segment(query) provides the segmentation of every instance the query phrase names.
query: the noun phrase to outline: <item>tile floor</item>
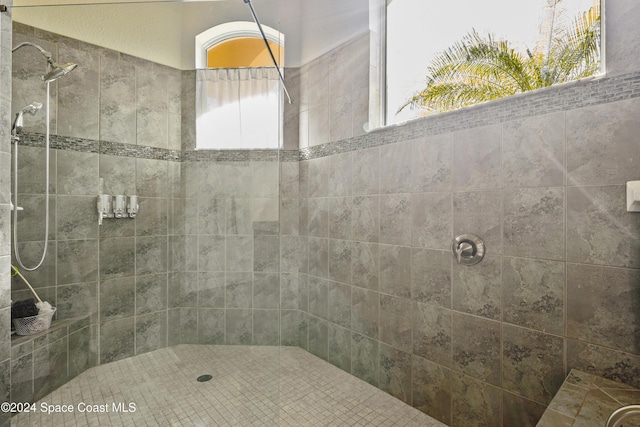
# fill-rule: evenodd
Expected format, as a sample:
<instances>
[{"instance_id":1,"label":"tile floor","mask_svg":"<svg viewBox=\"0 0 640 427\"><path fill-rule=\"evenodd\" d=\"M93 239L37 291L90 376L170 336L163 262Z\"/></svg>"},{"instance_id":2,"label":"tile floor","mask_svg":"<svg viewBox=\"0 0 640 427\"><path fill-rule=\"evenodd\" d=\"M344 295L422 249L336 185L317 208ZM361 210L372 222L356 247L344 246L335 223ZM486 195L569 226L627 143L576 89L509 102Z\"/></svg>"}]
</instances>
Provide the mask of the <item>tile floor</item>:
<instances>
[{"instance_id":1,"label":"tile floor","mask_svg":"<svg viewBox=\"0 0 640 427\"><path fill-rule=\"evenodd\" d=\"M293 347L209 346L199 345L181 345L144 354L90 369L35 404L38 412L17 414L11 421L15 426L252 426L446 426L412 407L301 349ZM43 403L45 408L55 405L71 405L73 412L56 412L62 407L55 407L50 415L43 412ZM118 405L135 404L135 411L123 412ZM197 382L196 377L209 373L213 378L207 382ZM103 412L87 412L84 405L96 409Z\"/></svg>"}]
</instances>

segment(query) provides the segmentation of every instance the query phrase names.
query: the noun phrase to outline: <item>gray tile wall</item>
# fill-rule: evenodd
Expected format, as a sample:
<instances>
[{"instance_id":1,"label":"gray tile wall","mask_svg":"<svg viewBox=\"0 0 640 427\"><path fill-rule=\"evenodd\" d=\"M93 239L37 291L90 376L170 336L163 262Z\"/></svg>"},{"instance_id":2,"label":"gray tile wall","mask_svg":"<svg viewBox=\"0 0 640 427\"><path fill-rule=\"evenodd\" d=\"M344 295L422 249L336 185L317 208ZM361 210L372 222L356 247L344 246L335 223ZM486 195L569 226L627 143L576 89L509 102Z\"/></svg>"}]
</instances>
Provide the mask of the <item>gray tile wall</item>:
<instances>
[{"instance_id":1,"label":"gray tile wall","mask_svg":"<svg viewBox=\"0 0 640 427\"><path fill-rule=\"evenodd\" d=\"M637 166L640 99L634 87L639 82L636 58L638 5L627 0L607 3L607 77L422 120L341 141L325 137L326 144L301 143L298 198L282 199L282 216L298 226L282 230L282 241L289 240L299 248L281 251L283 276L291 264L298 283L301 323L295 335L301 347L452 426L485 425L534 426L570 369L576 368L639 387L638 308L640 301L640 216L625 210L625 181L640 179ZM476 233L486 241L487 255L481 263L470 268L456 265L450 252L451 237L466 232Z\"/></svg>"},{"instance_id":2,"label":"gray tile wall","mask_svg":"<svg viewBox=\"0 0 640 427\"><path fill-rule=\"evenodd\" d=\"M480 406L496 408L482 414L488 424L500 423L500 412L528 410L535 420L553 396L568 369L576 367L638 385L635 373L640 367L640 352L635 339L639 273L637 256L640 219L624 210L625 180L638 179L637 168L619 168L621 158L630 158L637 145L631 136L640 130L634 118L640 110L640 101L636 99L529 118L481 128L419 138L303 162L300 171L308 171L308 184L302 178L300 193L310 195L297 203L307 206L299 223L308 225L308 289L309 309L304 318L309 327L305 348L451 425L465 425ZM477 233L486 240L488 256L475 267L456 266L448 250L452 236L465 232ZM443 393L452 399L453 407L440 402ZM292 264L287 257L295 251L283 252L283 265Z\"/></svg>"},{"instance_id":3,"label":"gray tile wall","mask_svg":"<svg viewBox=\"0 0 640 427\"><path fill-rule=\"evenodd\" d=\"M625 181L640 179L639 169L632 164L638 156L640 97L598 104L477 127L440 134L428 132L440 116L415 123L410 139L392 129L359 139L367 148L316 157L301 163L297 203L287 199L286 206L299 206L299 228L280 238L298 241L298 252L282 250L282 266L298 265L300 253L308 253L308 264L295 271L306 287L300 288L300 301L308 300L301 327L302 347L451 425L508 425L514 414L521 414L522 425L534 425L572 367L637 386L640 369L637 314L640 301L640 216L625 211ZM456 265L450 251L451 238L464 232L479 234L486 242L487 254L481 263L471 267ZM474 111L482 119L483 106ZM331 153L332 143L323 148Z\"/></svg>"},{"instance_id":4,"label":"gray tile wall","mask_svg":"<svg viewBox=\"0 0 640 427\"><path fill-rule=\"evenodd\" d=\"M280 320L281 296L279 267L280 239L278 227L280 186L280 162L276 161L245 160L231 161L204 160L183 162L185 200L181 208L184 222L184 234L174 243L171 257L173 271L168 290L169 324L169 345L180 343L278 345L280 341ZM296 161L284 164L297 167Z\"/></svg>"},{"instance_id":5,"label":"gray tile wall","mask_svg":"<svg viewBox=\"0 0 640 427\"><path fill-rule=\"evenodd\" d=\"M167 346L168 286L173 276L175 246L184 240L183 204L180 182L181 176L180 151L181 76L179 71L19 24L14 22L14 42L30 41L45 46L58 60L78 62L78 68L52 85L52 108L51 131L54 135L50 161L50 202L51 209L48 254L43 267L32 273L24 272L41 297L57 307L57 320L88 315L90 327L83 329L83 335L71 334L38 356L36 351L29 355L35 367L47 364L32 358L49 357L49 363L63 363L74 340L89 341L84 368ZM29 266L34 265L42 252L44 235L44 115L42 110L37 116L27 118L23 140L19 147L19 203L26 208L18 218L19 246L22 260ZM13 54L13 110L32 100L45 100L39 78L46 64L34 49L22 48ZM139 195L140 211L136 219L106 219L102 226L98 225L95 201L99 190L100 178L104 179L104 192L110 194ZM23 399L37 399L68 379L62 370L55 370L43 376L34 370L32 395L20 394ZM29 298L30 294L19 280L13 279L11 296L13 300ZM20 357L12 358L12 373L17 378L26 372ZM15 379L16 394L23 384ZM8 239L6 268L10 261Z\"/></svg>"},{"instance_id":6,"label":"gray tile wall","mask_svg":"<svg viewBox=\"0 0 640 427\"><path fill-rule=\"evenodd\" d=\"M369 66L370 38L369 33L365 33L296 69L287 74L287 88L299 93L299 97L294 97L293 105L285 105L285 148L311 147L325 143L342 140L364 134L364 126L369 120Z\"/></svg>"},{"instance_id":7,"label":"gray tile wall","mask_svg":"<svg viewBox=\"0 0 640 427\"><path fill-rule=\"evenodd\" d=\"M101 319L110 360L153 348L154 339L137 341L137 337L158 337L162 315L152 309L166 303L175 328L168 328L169 342L276 342L271 325L275 323L274 258L280 250L280 343L300 346L452 425L469 425L471 415L477 423L504 425L526 413L532 425L570 368L574 367L636 385L640 354L631 337L637 334L637 217L621 210L624 180L640 178L622 164L634 158L638 103L631 91L637 70L637 5L631 0L607 2L608 69L611 76L622 76L611 88L596 81L519 98L533 103L529 107L514 98L361 136L352 114L352 134L340 137L342 144L312 145L331 140L331 106L324 104L322 91L331 86L330 65L313 71L324 86L310 90L299 69L287 74L294 80L299 75L300 105L288 111L290 129L299 129L300 139L285 134L287 148L317 147L313 160L281 164L279 193L280 237L262 231L272 223L246 223L253 214L226 190L236 186L252 208L262 198L251 194L255 161L200 164L195 161L167 168L170 178L181 172L186 179L169 198L157 197L159 186L149 162L141 162L135 182L147 191L150 204L171 206L163 236L163 215L154 215L141 227L122 226L100 229L97 239L90 223L55 228L57 259L73 259L75 249L92 245L118 259L117 250L145 260L143 266L115 263L110 267L62 269L60 293L72 302L75 295L90 296L96 273L101 303L93 319ZM163 104L144 91L115 106L106 99L96 109L93 89L83 87L82 94L61 86L57 94L62 103L86 106L86 126L77 132L97 132L104 140L117 122L122 143L133 141L131 106L142 100L150 107L134 114L148 127L135 130L135 140L149 137L145 130L164 120ZM463 231L474 231L487 239L488 255L481 265L469 268L454 266L445 239ZM0 170L8 170L10 115L9 72L1 73ZM182 73L182 147L186 156L193 147L189 72ZM72 201L83 184L64 173L55 182L57 199ZM11 63L10 21L2 14L2 69ZM9 230L8 179L0 180L0 225ZM202 200L193 190L228 176L232 178L221 194L207 194ZM4 358L0 389L8 397L9 357ZM487 160L479 163L465 152L478 135L484 142L473 150ZM0 258L9 254L8 232L0 233ZM239 186L229 168L244 169L245 186ZM100 70L126 76L126 63ZM312 94L316 99L313 137L309 134ZM167 270L167 294L163 300L163 274L147 274L159 268ZM167 102L167 145L146 140L157 147L170 147L169 106ZM128 183L132 173L124 167L116 184ZM47 275L58 280L55 261L46 267ZM74 161L67 154L54 157L59 165ZM119 97L126 86L126 77L112 92ZM255 247L268 249L256 261ZM164 236L169 241L165 252L158 244ZM206 211L203 221L192 215ZM77 278L91 279L76 287ZM196 183L210 169L216 172ZM248 241L254 248L247 260ZM101 167L107 156L97 155ZM566 107L573 101L581 108Z\"/></svg>"},{"instance_id":8,"label":"gray tile wall","mask_svg":"<svg viewBox=\"0 0 640 427\"><path fill-rule=\"evenodd\" d=\"M10 157L11 149L10 140L11 118L11 72L12 21L10 13L0 13L0 20L0 332L0 400L9 402L10 396L11 343L10 336L10 290L10 255L11 251L9 198L10 184ZM10 425L10 414L3 412L0 416L0 426ZM2 2L9 7L13 5L13 0Z\"/></svg>"}]
</instances>

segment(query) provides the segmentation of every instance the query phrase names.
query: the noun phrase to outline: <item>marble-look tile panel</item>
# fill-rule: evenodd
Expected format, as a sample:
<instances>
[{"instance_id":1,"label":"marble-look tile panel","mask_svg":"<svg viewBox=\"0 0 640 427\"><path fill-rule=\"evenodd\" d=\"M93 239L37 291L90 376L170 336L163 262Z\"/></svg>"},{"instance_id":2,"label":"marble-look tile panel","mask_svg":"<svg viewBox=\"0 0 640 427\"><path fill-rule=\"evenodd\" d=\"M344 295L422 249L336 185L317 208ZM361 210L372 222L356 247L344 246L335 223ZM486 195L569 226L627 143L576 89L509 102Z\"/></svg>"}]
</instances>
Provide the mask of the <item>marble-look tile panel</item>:
<instances>
[{"instance_id":1,"label":"marble-look tile panel","mask_svg":"<svg viewBox=\"0 0 640 427\"><path fill-rule=\"evenodd\" d=\"M374 242L379 242L380 224L380 200L379 196L357 196L352 199L351 213L352 235L353 239L357 241Z\"/></svg>"},{"instance_id":2,"label":"marble-look tile panel","mask_svg":"<svg viewBox=\"0 0 640 427\"><path fill-rule=\"evenodd\" d=\"M412 380L411 375L412 361L410 353L404 352L384 344L380 344L379 353L379 388L385 391L400 400L408 404L411 404L411 384Z\"/></svg>"},{"instance_id":3,"label":"marble-look tile panel","mask_svg":"<svg viewBox=\"0 0 640 427\"><path fill-rule=\"evenodd\" d=\"M375 243L354 242L352 249L352 284L359 287L377 291L379 290L379 245Z\"/></svg>"},{"instance_id":4,"label":"marble-look tile panel","mask_svg":"<svg viewBox=\"0 0 640 427\"><path fill-rule=\"evenodd\" d=\"M309 239L303 236L280 236L280 251L281 255L280 264L280 268L281 272L302 273L307 273L309 264L308 255L308 249Z\"/></svg>"},{"instance_id":5,"label":"marble-look tile panel","mask_svg":"<svg viewBox=\"0 0 640 427\"><path fill-rule=\"evenodd\" d=\"M452 326L453 369L482 381L499 386L501 381L501 368L500 364L501 354L501 328L499 322L459 313L453 311Z\"/></svg>"},{"instance_id":6,"label":"marble-look tile panel","mask_svg":"<svg viewBox=\"0 0 640 427\"><path fill-rule=\"evenodd\" d=\"M103 364L133 356L135 353L135 317L128 317L101 324L100 331L100 364Z\"/></svg>"},{"instance_id":7,"label":"marble-look tile panel","mask_svg":"<svg viewBox=\"0 0 640 427\"><path fill-rule=\"evenodd\" d=\"M485 253L494 254L498 254L502 253L501 193L498 191L478 191L474 192L457 192L453 194L453 236L470 233L478 235L483 241L485 245Z\"/></svg>"},{"instance_id":8,"label":"marble-look tile panel","mask_svg":"<svg viewBox=\"0 0 640 427\"><path fill-rule=\"evenodd\" d=\"M45 196L39 195L18 195L18 198L13 198L14 203L17 199L18 206L24 208L18 215L17 224L18 234L20 242L39 240L43 240L45 236L45 213L47 206ZM48 200L49 214L49 240L55 240L57 228L56 229L57 215L57 196L51 195ZM9 215L7 218L7 228L6 235L9 236L11 228L8 221L14 219ZM67 217L67 227L72 228L74 224L68 225L69 220ZM1 208L9 211L9 206L7 205ZM97 215L94 215L95 221L97 225Z\"/></svg>"},{"instance_id":9,"label":"marble-look tile panel","mask_svg":"<svg viewBox=\"0 0 640 427\"><path fill-rule=\"evenodd\" d=\"M33 402L33 354L31 353L21 357L11 357L10 374L11 376L10 389L6 389L11 394L9 402Z\"/></svg>"},{"instance_id":10,"label":"marble-look tile panel","mask_svg":"<svg viewBox=\"0 0 640 427\"><path fill-rule=\"evenodd\" d=\"M501 125L490 125L482 127L453 132L453 189L461 190L483 189L487 190L501 188Z\"/></svg>"},{"instance_id":11,"label":"marble-look tile panel","mask_svg":"<svg viewBox=\"0 0 640 427\"><path fill-rule=\"evenodd\" d=\"M99 137L100 141L109 141L135 145L136 143L136 109L134 104L128 104L116 101L111 101L101 98L100 102L99 121L100 119Z\"/></svg>"},{"instance_id":12,"label":"marble-look tile panel","mask_svg":"<svg viewBox=\"0 0 640 427\"><path fill-rule=\"evenodd\" d=\"M411 176L412 142L402 142L391 144L380 147L380 194L405 193L411 191L412 174Z\"/></svg>"},{"instance_id":13,"label":"marble-look tile panel","mask_svg":"<svg viewBox=\"0 0 640 427\"><path fill-rule=\"evenodd\" d=\"M139 315L168 309L167 308L167 288L168 276L164 273L136 277L135 284L135 300L136 314ZM184 282L189 283L196 280L184 280Z\"/></svg>"},{"instance_id":14,"label":"marble-look tile panel","mask_svg":"<svg viewBox=\"0 0 640 427\"><path fill-rule=\"evenodd\" d=\"M319 237L329 237L329 198L311 198L308 202L308 232L310 236Z\"/></svg>"},{"instance_id":15,"label":"marble-look tile panel","mask_svg":"<svg viewBox=\"0 0 640 427\"><path fill-rule=\"evenodd\" d=\"M253 273L227 273L226 276L225 301L225 306L228 308L252 308L253 300Z\"/></svg>"},{"instance_id":16,"label":"marble-look tile panel","mask_svg":"<svg viewBox=\"0 0 640 427\"><path fill-rule=\"evenodd\" d=\"M637 255L640 250L640 240L634 237L640 233L640 217L632 213L626 211L626 190L624 186L609 186L605 187L584 187L567 189L567 261L584 263L636 268L640 267L640 259Z\"/></svg>"},{"instance_id":17,"label":"marble-look tile panel","mask_svg":"<svg viewBox=\"0 0 640 427\"><path fill-rule=\"evenodd\" d=\"M124 103L129 103L133 104L135 101L135 68L133 64L120 60L108 58L101 58L100 89L100 97L113 101Z\"/></svg>"},{"instance_id":18,"label":"marble-look tile panel","mask_svg":"<svg viewBox=\"0 0 640 427\"><path fill-rule=\"evenodd\" d=\"M135 269L136 275L152 274L166 272L168 263L167 256L167 250L168 242L166 236L162 236L146 237L136 237L136 244Z\"/></svg>"},{"instance_id":19,"label":"marble-look tile panel","mask_svg":"<svg viewBox=\"0 0 640 427\"><path fill-rule=\"evenodd\" d=\"M279 194L279 162L269 162L251 161L251 193L252 197L277 197Z\"/></svg>"},{"instance_id":20,"label":"marble-look tile panel","mask_svg":"<svg viewBox=\"0 0 640 427\"><path fill-rule=\"evenodd\" d=\"M433 249L447 249L451 247L452 231L452 198L451 193L412 193L411 206L412 226L411 230L412 246Z\"/></svg>"},{"instance_id":21,"label":"marble-look tile panel","mask_svg":"<svg viewBox=\"0 0 640 427\"><path fill-rule=\"evenodd\" d=\"M329 239L329 279L346 284L351 284L352 280L352 241Z\"/></svg>"},{"instance_id":22,"label":"marble-look tile panel","mask_svg":"<svg viewBox=\"0 0 640 427\"><path fill-rule=\"evenodd\" d=\"M57 285L63 284L94 282L98 280L98 239L92 239L90 240L77 240L61 241L57 242Z\"/></svg>"},{"instance_id":23,"label":"marble-look tile panel","mask_svg":"<svg viewBox=\"0 0 640 427\"><path fill-rule=\"evenodd\" d=\"M253 249L253 271L258 272L279 272L280 246L279 236L267 235L259 235L254 236Z\"/></svg>"},{"instance_id":24,"label":"marble-look tile panel","mask_svg":"<svg viewBox=\"0 0 640 427\"><path fill-rule=\"evenodd\" d=\"M412 357L412 406L440 421L447 424L451 423L451 397L452 388L451 371L438 364L433 363L414 354Z\"/></svg>"},{"instance_id":25,"label":"marble-look tile panel","mask_svg":"<svg viewBox=\"0 0 640 427\"><path fill-rule=\"evenodd\" d=\"M502 402L503 408L503 416L502 425L505 427L535 427L539 426L538 422L545 410L546 406L529 400L520 396L507 392L503 392L503 398ZM560 423L554 427L563 427Z\"/></svg>"},{"instance_id":26,"label":"marble-look tile panel","mask_svg":"<svg viewBox=\"0 0 640 427\"><path fill-rule=\"evenodd\" d=\"M304 321L302 312L298 310L282 310L281 313L280 325L281 331L281 340L279 344L282 346L297 346L306 350L306 343L308 331L307 330L307 323Z\"/></svg>"},{"instance_id":27,"label":"marble-look tile panel","mask_svg":"<svg viewBox=\"0 0 640 427\"><path fill-rule=\"evenodd\" d=\"M412 259L411 254L411 248L404 246L380 245L380 291L384 293L404 298L411 298L411 263Z\"/></svg>"},{"instance_id":28,"label":"marble-look tile panel","mask_svg":"<svg viewBox=\"0 0 640 427\"><path fill-rule=\"evenodd\" d=\"M451 377L452 415L452 420L451 425L456 426L496 426L501 425L502 418L501 413L502 401L500 389L489 384L481 382L460 373L453 372Z\"/></svg>"},{"instance_id":29,"label":"marble-look tile panel","mask_svg":"<svg viewBox=\"0 0 640 427\"><path fill-rule=\"evenodd\" d=\"M558 187L565 184L565 165L564 161L565 153L565 112L557 112L508 122L503 125L503 173L502 180L505 188L541 187Z\"/></svg>"},{"instance_id":30,"label":"marble-look tile panel","mask_svg":"<svg viewBox=\"0 0 640 427\"><path fill-rule=\"evenodd\" d=\"M225 262L225 271L232 272L248 272L252 271L253 265L252 247L253 243L253 238L250 236L227 236L226 239Z\"/></svg>"},{"instance_id":31,"label":"marble-look tile panel","mask_svg":"<svg viewBox=\"0 0 640 427\"><path fill-rule=\"evenodd\" d=\"M56 287L56 317L60 320L80 316L97 314L99 310L98 303L98 296L97 294L98 282L92 283L85 283L60 286Z\"/></svg>"},{"instance_id":32,"label":"marble-look tile panel","mask_svg":"<svg viewBox=\"0 0 640 427\"><path fill-rule=\"evenodd\" d=\"M326 280L311 276L309 279L309 287L308 291L309 299L309 314L319 317L326 320L328 316L328 302L329 282Z\"/></svg>"},{"instance_id":33,"label":"marble-look tile panel","mask_svg":"<svg viewBox=\"0 0 640 427\"><path fill-rule=\"evenodd\" d=\"M564 260L565 226L564 222L565 212L564 188L532 188L530 189L506 189L503 193L504 219L504 238L503 249L506 254L513 256Z\"/></svg>"},{"instance_id":34,"label":"marble-look tile panel","mask_svg":"<svg viewBox=\"0 0 640 427\"><path fill-rule=\"evenodd\" d=\"M99 129L100 107L99 98L95 96L73 93L67 89L58 91L57 133L61 136L99 140Z\"/></svg>"},{"instance_id":35,"label":"marble-look tile panel","mask_svg":"<svg viewBox=\"0 0 640 427\"><path fill-rule=\"evenodd\" d=\"M129 277L125 278L118 278L107 280L103 280L100 284L100 321L103 322L131 316L135 314L135 294L136 290L134 277Z\"/></svg>"},{"instance_id":36,"label":"marble-look tile panel","mask_svg":"<svg viewBox=\"0 0 640 427\"><path fill-rule=\"evenodd\" d=\"M329 157L329 168L328 195L333 197L340 196L348 196L352 194L352 153L343 153ZM349 118L349 129L351 125Z\"/></svg>"},{"instance_id":37,"label":"marble-look tile panel","mask_svg":"<svg viewBox=\"0 0 640 427\"><path fill-rule=\"evenodd\" d=\"M450 191L452 187L452 134L445 134L426 137L415 140L412 144L411 167L412 187L412 191L419 192L427 192Z\"/></svg>"},{"instance_id":38,"label":"marble-look tile panel","mask_svg":"<svg viewBox=\"0 0 640 427\"><path fill-rule=\"evenodd\" d=\"M627 181L637 179L638 162L640 157L640 148L636 142L635 136L640 132L640 125L636 119L640 103L639 99L631 99L609 104L595 105L577 109L569 110L566 115L567 123L567 162L568 184L572 186L603 185L623 185Z\"/></svg>"},{"instance_id":39,"label":"marble-look tile panel","mask_svg":"<svg viewBox=\"0 0 640 427\"><path fill-rule=\"evenodd\" d=\"M57 190L58 194L71 195L89 195L94 196L98 194L99 190L99 181L97 172L99 169L99 158L98 154L66 150L57 150Z\"/></svg>"},{"instance_id":40,"label":"marble-look tile panel","mask_svg":"<svg viewBox=\"0 0 640 427\"><path fill-rule=\"evenodd\" d=\"M411 269L411 298L415 301L431 304L446 308L451 308L452 265L453 259L450 251L439 251L424 249L414 249L412 250Z\"/></svg>"},{"instance_id":41,"label":"marble-look tile panel","mask_svg":"<svg viewBox=\"0 0 640 427\"><path fill-rule=\"evenodd\" d=\"M503 320L509 323L557 335L563 335L564 331L565 293L565 264L561 262L519 258L503 257L502 286L502 295L504 311Z\"/></svg>"},{"instance_id":42,"label":"marble-look tile panel","mask_svg":"<svg viewBox=\"0 0 640 427\"><path fill-rule=\"evenodd\" d=\"M271 309L280 309L280 277L278 273L261 273L255 272L253 279L253 304L254 308Z\"/></svg>"},{"instance_id":43,"label":"marble-look tile panel","mask_svg":"<svg viewBox=\"0 0 640 427\"><path fill-rule=\"evenodd\" d=\"M104 181L104 193L115 195L121 194L126 195L133 195L137 194L136 189L136 159L130 157L102 154L99 157L99 166L100 176Z\"/></svg>"},{"instance_id":44,"label":"marble-look tile panel","mask_svg":"<svg viewBox=\"0 0 640 427\"><path fill-rule=\"evenodd\" d=\"M351 323L351 298L352 286L346 285L330 281L328 284L328 311L327 318L329 321L345 328L349 328Z\"/></svg>"},{"instance_id":45,"label":"marble-look tile panel","mask_svg":"<svg viewBox=\"0 0 640 427\"><path fill-rule=\"evenodd\" d=\"M198 265L199 271L224 271L225 249L225 240L224 236L201 236L198 237L198 254L199 258Z\"/></svg>"},{"instance_id":46,"label":"marble-look tile panel","mask_svg":"<svg viewBox=\"0 0 640 427\"><path fill-rule=\"evenodd\" d=\"M411 301L407 299L394 297L382 294L380 296L380 332L379 336L381 341L394 347L407 352L411 352L413 347L412 342Z\"/></svg>"},{"instance_id":47,"label":"marble-look tile panel","mask_svg":"<svg viewBox=\"0 0 640 427\"><path fill-rule=\"evenodd\" d=\"M551 401L563 382L564 378L563 362L564 358L564 341L562 337L543 333L508 325L503 325L503 337L502 388L546 406Z\"/></svg>"},{"instance_id":48,"label":"marble-look tile panel","mask_svg":"<svg viewBox=\"0 0 640 427\"><path fill-rule=\"evenodd\" d=\"M378 377L379 341L354 333L351 338L352 358L352 366L351 373L357 377L375 386L378 386Z\"/></svg>"},{"instance_id":49,"label":"marble-look tile panel","mask_svg":"<svg viewBox=\"0 0 640 427\"><path fill-rule=\"evenodd\" d=\"M126 237L122 238L119 237L115 238L108 238L100 239L99 249L100 261L100 279L102 280L120 277L127 277L135 275L136 257L136 245L135 238L131 237Z\"/></svg>"},{"instance_id":50,"label":"marble-look tile panel","mask_svg":"<svg viewBox=\"0 0 640 427\"><path fill-rule=\"evenodd\" d=\"M252 342L253 310L249 309L227 309L225 313L225 344L232 345L250 345Z\"/></svg>"},{"instance_id":51,"label":"marble-look tile panel","mask_svg":"<svg viewBox=\"0 0 640 427\"><path fill-rule=\"evenodd\" d=\"M368 195L380 193L380 149L377 147L359 150L357 155L353 156L353 172L352 177L353 195Z\"/></svg>"},{"instance_id":52,"label":"marble-look tile panel","mask_svg":"<svg viewBox=\"0 0 640 427\"><path fill-rule=\"evenodd\" d=\"M374 291L353 287L351 292L351 321L350 328L355 332L374 339L378 339L379 325L379 314L380 294Z\"/></svg>"},{"instance_id":53,"label":"marble-look tile panel","mask_svg":"<svg viewBox=\"0 0 640 427\"><path fill-rule=\"evenodd\" d=\"M197 299L198 307L211 308L224 308L225 304L225 272L198 272L198 280Z\"/></svg>"},{"instance_id":54,"label":"marble-look tile panel","mask_svg":"<svg viewBox=\"0 0 640 427\"><path fill-rule=\"evenodd\" d=\"M637 314L640 309L640 271L636 270L572 264L567 264L567 336L574 339L614 348L636 354L640 354L640 343L637 338L640 332L640 322Z\"/></svg>"},{"instance_id":55,"label":"marble-look tile panel","mask_svg":"<svg viewBox=\"0 0 640 427\"><path fill-rule=\"evenodd\" d=\"M263 345L274 346L279 344L280 340L280 323L279 325L280 318L278 310L253 310L253 345Z\"/></svg>"},{"instance_id":56,"label":"marble-look tile panel","mask_svg":"<svg viewBox=\"0 0 640 427\"><path fill-rule=\"evenodd\" d=\"M452 330L452 314L451 310L417 302L413 302L412 311L413 354L446 367L450 367L452 363Z\"/></svg>"},{"instance_id":57,"label":"marble-look tile panel","mask_svg":"<svg viewBox=\"0 0 640 427\"><path fill-rule=\"evenodd\" d=\"M136 161L136 185L137 195L143 197L167 197L168 185L168 165L166 161L138 158Z\"/></svg>"},{"instance_id":58,"label":"marble-look tile panel","mask_svg":"<svg viewBox=\"0 0 640 427\"><path fill-rule=\"evenodd\" d=\"M157 311L141 315L136 316L136 335L135 339L136 345L136 355L166 347L167 343L166 324L167 326L166 311Z\"/></svg>"},{"instance_id":59,"label":"marble-look tile panel","mask_svg":"<svg viewBox=\"0 0 640 427\"><path fill-rule=\"evenodd\" d=\"M335 239L343 239L350 240L352 233L352 203L353 199L349 197L341 197L337 198L329 198L329 237Z\"/></svg>"},{"instance_id":60,"label":"marble-look tile panel","mask_svg":"<svg viewBox=\"0 0 640 427\"><path fill-rule=\"evenodd\" d=\"M198 308L198 343L203 344L208 344L219 345L224 344L225 338L225 310L219 309L204 309Z\"/></svg>"},{"instance_id":61,"label":"marble-look tile panel","mask_svg":"<svg viewBox=\"0 0 640 427\"><path fill-rule=\"evenodd\" d=\"M351 330L329 323L328 328L328 362L349 373L351 369Z\"/></svg>"},{"instance_id":62,"label":"marble-look tile panel","mask_svg":"<svg viewBox=\"0 0 640 427\"><path fill-rule=\"evenodd\" d=\"M452 295L452 307L456 310L496 320L501 320L501 283L502 257L488 255L483 258L481 262L471 267L454 263L453 272Z\"/></svg>"},{"instance_id":63,"label":"marble-look tile panel","mask_svg":"<svg viewBox=\"0 0 640 427\"><path fill-rule=\"evenodd\" d=\"M328 360L328 328L329 323L325 320L312 316L309 317L309 352L324 360Z\"/></svg>"},{"instance_id":64,"label":"marble-look tile panel","mask_svg":"<svg viewBox=\"0 0 640 427\"><path fill-rule=\"evenodd\" d=\"M310 275L327 278L328 277L329 261L329 240L321 238L309 238L309 268L308 270Z\"/></svg>"},{"instance_id":65,"label":"marble-look tile panel","mask_svg":"<svg viewBox=\"0 0 640 427\"><path fill-rule=\"evenodd\" d=\"M46 149L43 147L36 147L24 146L20 144L18 147L18 194L44 194L45 190L46 166ZM49 150L49 189L51 194L56 193L57 183L57 156L58 150ZM13 167L12 163L7 162L7 167L3 169L7 177L11 177ZM5 153L7 157L2 157L8 161L13 157L8 157L10 153ZM13 186L11 186L11 192L13 192ZM10 181L6 181L8 186Z\"/></svg>"},{"instance_id":66,"label":"marble-look tile panel","mask_svg":"<svg viewBox=\"0 0 640 427\"><path fill-rule=\"evenodd\" d=\"M68 371L67 367L68 357L68 343L67 336L50 344L35 350L33 354L34 380L33 384L34 390L34 399L38 400L45 396L68 381Z\"/></svg>"},{"instance_id":67,"label":"marble-look tile panel","mask_svg":"<svg viewBox=\"0 0 640 427\"><path fill-rule=\"evenodd\" d=\"M392 194L380 197L380 242L383 243L408 246L411 244L411 194Z\"/></svg>"},{"instance_id":68,"label":"marble-look tile panel","mask_svg":"<svg viewBox=\"0 0 640 427\"><path fill-rule=\"evenodd\" d=\"M329 188L330 159L329 156L311 160L308 163L308 197L325 197L329 195L328 186Z\"/></svg>"}]
</instances>

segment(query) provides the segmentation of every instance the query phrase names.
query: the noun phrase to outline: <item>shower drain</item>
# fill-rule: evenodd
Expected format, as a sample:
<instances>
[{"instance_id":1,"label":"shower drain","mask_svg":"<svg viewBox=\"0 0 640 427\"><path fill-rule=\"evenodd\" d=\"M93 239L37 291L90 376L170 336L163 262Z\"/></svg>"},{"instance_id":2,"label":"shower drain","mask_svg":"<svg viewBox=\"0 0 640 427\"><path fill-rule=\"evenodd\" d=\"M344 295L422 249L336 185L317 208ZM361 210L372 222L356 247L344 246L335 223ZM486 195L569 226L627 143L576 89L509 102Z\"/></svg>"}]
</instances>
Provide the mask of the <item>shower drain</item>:
<instances>
[{"instance_id":1,"label":"shower drain","mask_svg":"<svg viewBox=\"0 0 640 427\"><path fill-rule=\"evenodd\" d=\"M197 377L197 381L200 382L206 382L212 379L212 375L206 374Z\"/></svg>"}]
</instances>

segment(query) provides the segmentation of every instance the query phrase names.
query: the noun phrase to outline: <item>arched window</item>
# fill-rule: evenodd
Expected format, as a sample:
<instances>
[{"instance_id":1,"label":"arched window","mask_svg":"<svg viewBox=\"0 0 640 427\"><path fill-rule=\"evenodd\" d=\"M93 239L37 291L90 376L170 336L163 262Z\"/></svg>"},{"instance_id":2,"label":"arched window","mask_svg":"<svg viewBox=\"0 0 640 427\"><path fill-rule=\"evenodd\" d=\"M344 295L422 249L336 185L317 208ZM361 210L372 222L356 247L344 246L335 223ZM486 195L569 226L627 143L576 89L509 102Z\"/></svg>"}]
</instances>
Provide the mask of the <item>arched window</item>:
<instances>
[{"instance_id":1,"label":"arched window","mask_svg":"<svg viewBox=\"0 0 640 427\"><path fill-rule=\"evenodd\" d=\"M281 146L282 134L282 98L278 73L274 66L261 34L255 24L250 22L235 22L218 25L196 36L196 149L276 149ZM279 66L283 65L284 53L284 36L273 28L262 26L269 44Z\"/></svg>"}]
</instances>

